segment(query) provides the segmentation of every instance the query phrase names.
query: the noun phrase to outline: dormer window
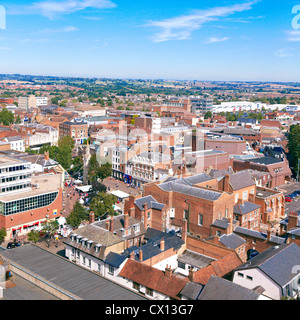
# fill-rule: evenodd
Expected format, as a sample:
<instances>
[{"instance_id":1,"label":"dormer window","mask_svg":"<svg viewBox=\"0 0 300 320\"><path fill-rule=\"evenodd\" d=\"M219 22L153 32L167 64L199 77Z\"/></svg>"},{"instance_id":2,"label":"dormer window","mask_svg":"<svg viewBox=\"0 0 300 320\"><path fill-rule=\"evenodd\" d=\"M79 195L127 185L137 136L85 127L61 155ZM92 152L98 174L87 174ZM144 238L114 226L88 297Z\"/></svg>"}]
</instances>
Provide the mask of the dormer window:
<instances>
[{"instance_id":1,"label":"dormer window","mask_svg":"<svg viewBox=\"0 0 300 320\"><path fill-rule=\"evenodd\" d=\"M87 249L91 249L91 248L93 241L87 241Z\"/></svg>"},{"instance_id":2,"label":"dormer window","mask_svg":"<svg viewBox=\"0 0 300 320\"><path fill-rule=\"evenodd\" d=\"M101 245L99 244L98 243L95 247L95 250L97 254L99 253Z\"/></svg>"}]
</instances>

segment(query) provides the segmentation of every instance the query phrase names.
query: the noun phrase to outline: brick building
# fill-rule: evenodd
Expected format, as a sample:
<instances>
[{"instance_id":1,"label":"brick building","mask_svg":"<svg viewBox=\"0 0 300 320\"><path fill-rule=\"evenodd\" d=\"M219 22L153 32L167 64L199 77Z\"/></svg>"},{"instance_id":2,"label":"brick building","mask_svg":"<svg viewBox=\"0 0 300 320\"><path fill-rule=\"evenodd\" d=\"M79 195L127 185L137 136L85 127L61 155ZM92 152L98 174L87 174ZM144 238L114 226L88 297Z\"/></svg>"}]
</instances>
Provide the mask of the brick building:
<instances>
[{"instance_id":1,"label":"brick building","mask_svg":"<svg viewBox=\"0 0 300 320\"><path fill-rule=\"evenodd\" d=\"M75 122L65 121L67 122L60 123L59 126L59 137L62 137L69 136L73 138L75 142L75 144L83 144L84 141L87 140L88 136L88 124L84 122Z\"/></svg>"}]
</instances>

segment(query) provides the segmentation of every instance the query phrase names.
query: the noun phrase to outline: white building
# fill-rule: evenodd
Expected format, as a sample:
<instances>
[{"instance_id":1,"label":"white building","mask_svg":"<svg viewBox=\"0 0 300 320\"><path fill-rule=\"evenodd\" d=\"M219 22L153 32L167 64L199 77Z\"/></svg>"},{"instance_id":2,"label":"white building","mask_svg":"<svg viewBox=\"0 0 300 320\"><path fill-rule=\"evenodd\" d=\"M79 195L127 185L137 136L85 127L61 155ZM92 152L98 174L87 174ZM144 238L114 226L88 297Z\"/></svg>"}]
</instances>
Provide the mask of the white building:
<instances>
[{"instance_id":1,"label":"white building","mask_svg":"<svg viewBox=\"0 0 300 320\"><path fill-rule=\"evenodd\" d=\"M230 112L248 111L252 111L261 110L263 107L267 109L267 105L263 103L259 102L239 101L233 101L231 102L221 102L221 105L213 105L213 113Z\"/></svg>"}]
</instances>

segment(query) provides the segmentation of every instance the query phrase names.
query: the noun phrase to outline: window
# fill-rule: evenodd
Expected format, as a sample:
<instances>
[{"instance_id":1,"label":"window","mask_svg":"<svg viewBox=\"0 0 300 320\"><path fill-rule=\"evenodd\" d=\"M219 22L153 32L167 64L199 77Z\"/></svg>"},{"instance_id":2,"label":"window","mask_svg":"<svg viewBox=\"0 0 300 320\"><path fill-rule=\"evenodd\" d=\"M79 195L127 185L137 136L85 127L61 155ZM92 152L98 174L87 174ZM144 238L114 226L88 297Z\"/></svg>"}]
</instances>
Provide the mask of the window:
<instances>
[{"instance_id":1,"label":"window","mask_svg":"<svg viewBox=\"0 0 300 320\"><path fill-rule=\"evenodd\" d=\"M247 200L248 198L248 191L244 191L243 194L243 200Z\"/></svg>"},{"instance_id":2,"label":"window","mask_svg":"<svg viewBox=\"0 0 300 320\"><path fill-rule=\"evenodd\" d=\"M150 296L153 296L153 289L146 287L146 294Z\"/></svg>"},{"instance_id":3,"label":"window","mask_svg":"<svg viewBox=\"0 0 300 320\"><path fill-rule=\"evenodd\" d=\"M219 237L221 236L221 231L217 230L216 232L216 236Z\"/></svg>"},{"instance_id":4,"label":"window","mask_svg":"<svg viewBox=\"0 0 300 320\"><path fill-rule=\"evenodd\" d=\"M81 263L85 264L86 263L86 259L87 258L83 257L83 262Z\"/></svg>"},{"instance_id":5,"label":"window","mask_svg":"<svg viewBox=\"0 0 300 320\"><path fill-rule=\"evenodd\" d=\"M186 264L182 262L178 261L178 268L184 269L185 271Z\"/></svg>"},{"instance_id":6,"label":"window","mask_svg":"<svg viewBox=\"0 0 300 320\"><path fill-rule=\"evenodd\" d=\"M241 273L239 272L236 274L240 277L244 277L245 276Z\"/></svg>"},{"instance_id":7,"label":"window","mask_svg":"<svg viewBox=\"0 0 300 320\"><path fill-rule=\"evenodd\" d=\"M114 275L114 267L110 265L109 264L109 269L108 273L112 275Z\"/></svg>"},{"instance_id":8,"label":"window","mask_svg":"<svg viewBox=\"0 0 300 320\"><path fill-rule=\"evenodd\" d=\"M138 290L140 289L140 284L139 284L135 282L133 282L133 289Z\"/></svg>"},{"instance_id":9,"label":"window","mask_svg":"<svg viewBox=\"0 0 300 320\"><path fill-rule=\"evenodd\" d=\"M253 277L247 275L246 278L251 281L253 280Z\"/></svg>"},{"instance_id":10,"label":"window","mask_svg":"<svg viewBox=\"0 0 300 320\"><path fill-rule=\"evenodd\" d=\"M203 216L204 215L200 214L198 216L198 225L202 226L203 224Z\"/></svg>"}]
</instances>

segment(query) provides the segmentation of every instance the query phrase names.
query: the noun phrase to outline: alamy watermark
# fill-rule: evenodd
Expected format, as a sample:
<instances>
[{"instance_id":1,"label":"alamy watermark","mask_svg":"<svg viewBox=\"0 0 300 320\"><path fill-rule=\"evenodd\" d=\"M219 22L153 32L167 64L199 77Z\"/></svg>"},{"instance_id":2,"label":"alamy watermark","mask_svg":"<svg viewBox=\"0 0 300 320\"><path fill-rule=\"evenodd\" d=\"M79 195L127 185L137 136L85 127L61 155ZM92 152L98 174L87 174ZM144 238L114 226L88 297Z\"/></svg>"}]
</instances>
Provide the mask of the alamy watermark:
<instances>
[{"instance_id":1,"label":"alamy watermark","mask_svg":"<svg viewBox=\"0 0 300 320\"><path fill-rule=\"evenodd\" d=\"M2 28L2 30L6 29L6 11L4 7L5 6L0 5L0 31Z\"/></svg>"},{"instance_id":2,"label":"alamy watermark","mask_svg":"<svg viewBox=\"0 0 300 320\"><path fill-rule=\"evenodd\" d=\"M296 30L300 29L300 5L295 5L292 9L292 14L296 14L295 16L292 20L292 27L295 31Z\"/></svg>"}]
</instances>

